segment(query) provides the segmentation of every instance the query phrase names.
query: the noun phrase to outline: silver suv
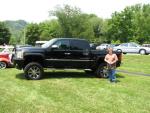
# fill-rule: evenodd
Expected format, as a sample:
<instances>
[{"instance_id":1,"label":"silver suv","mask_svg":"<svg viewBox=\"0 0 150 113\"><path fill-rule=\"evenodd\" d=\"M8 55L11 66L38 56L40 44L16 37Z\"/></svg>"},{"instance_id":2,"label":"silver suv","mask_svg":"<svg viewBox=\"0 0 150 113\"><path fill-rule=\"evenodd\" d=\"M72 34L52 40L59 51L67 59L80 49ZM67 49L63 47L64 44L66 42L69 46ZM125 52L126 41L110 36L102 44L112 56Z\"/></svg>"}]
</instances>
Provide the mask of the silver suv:
<instances>
[{"instance_id":1,"label":"silver suv","mask_svg":"<svg viewBox=\"0 0 150 113\"><path fill-rule=\"evenodd\" d=\"M146 47L142 47L142 46L136 43L132 42L133 43L123 43L118 46L114 47L114 50L121 52L125 53L123 54L130 53L138 53L143 55L148 54L150 54L150 48Z\"/></svg>"}]
</instances>

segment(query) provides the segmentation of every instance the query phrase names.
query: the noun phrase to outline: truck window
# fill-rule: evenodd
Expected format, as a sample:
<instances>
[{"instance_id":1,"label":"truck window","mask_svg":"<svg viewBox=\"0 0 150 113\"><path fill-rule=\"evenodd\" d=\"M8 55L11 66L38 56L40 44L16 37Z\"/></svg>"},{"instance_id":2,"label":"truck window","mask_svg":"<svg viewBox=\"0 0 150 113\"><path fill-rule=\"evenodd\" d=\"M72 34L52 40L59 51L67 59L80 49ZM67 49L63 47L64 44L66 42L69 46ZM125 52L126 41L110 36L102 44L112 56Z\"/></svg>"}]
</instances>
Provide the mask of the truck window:
<instances>
[{"instance_id":1,"label":"truck window","mask_svg":"<svg viewBox=\"0 0 150 113\"><path fill-rule=\"evenodd\" d=\"M88 42L81 40L71 40L71 45L70 43L71 47L71 50L85 50L90 49L90 44L89 46Z\"/></svg>"},{"instance_id":2,"label":"truck window","mask_svg":"<svg viewBox=\"0 0 150 113\"><path fill-rule=\"evenodd\" d=\"M53 44L58 46L58 49L63 50L70 49L70 47L69 40L59 40L55 43Z\"/></svg>"}]
</instances>

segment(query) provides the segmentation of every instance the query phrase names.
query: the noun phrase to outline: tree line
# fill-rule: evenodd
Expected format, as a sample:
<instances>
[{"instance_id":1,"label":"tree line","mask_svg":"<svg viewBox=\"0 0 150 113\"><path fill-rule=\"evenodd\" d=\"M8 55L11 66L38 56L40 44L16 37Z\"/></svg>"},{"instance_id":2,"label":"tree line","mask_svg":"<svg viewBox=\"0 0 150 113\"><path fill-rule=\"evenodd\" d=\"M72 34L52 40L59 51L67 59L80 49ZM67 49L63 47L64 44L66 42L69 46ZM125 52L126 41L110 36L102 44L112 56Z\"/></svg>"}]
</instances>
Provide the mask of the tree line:
<instances>
[{"instance_id":1,"label":"tree line","mask_svg":"<svg viewBox=\"0 0 150 113\"><path fill-rule=\"evenodd\" d=\"M72 7L68 5L64 5L63 7L56 7L55 10L49 11L50 18L51 17L56 17L56 18L39 23L39 24L35 23L31 23L26 26L22 32L22 37L20 41L20 43L21 43L25 42L29 44L33 44L38 40L49 40L53 38L60 37L72 38L73 37L86 39L94 43L101 43L105 42L110 43L120 43L132 41L142 44L143 43L150 43L150 4L140 5L142 4L136 4L138 5L130 6L126 7L125 9L120 12L114 12L111 17L110 19L103 19L94 14L89 14L83 13L80 9L76 7ZM3 31L0 27L0 43L7 41L6 43L8 43L10 39L10 32L6 37L2 37ZM5 28L4 24L2 27Z\"/></svg>"}]
</instances>

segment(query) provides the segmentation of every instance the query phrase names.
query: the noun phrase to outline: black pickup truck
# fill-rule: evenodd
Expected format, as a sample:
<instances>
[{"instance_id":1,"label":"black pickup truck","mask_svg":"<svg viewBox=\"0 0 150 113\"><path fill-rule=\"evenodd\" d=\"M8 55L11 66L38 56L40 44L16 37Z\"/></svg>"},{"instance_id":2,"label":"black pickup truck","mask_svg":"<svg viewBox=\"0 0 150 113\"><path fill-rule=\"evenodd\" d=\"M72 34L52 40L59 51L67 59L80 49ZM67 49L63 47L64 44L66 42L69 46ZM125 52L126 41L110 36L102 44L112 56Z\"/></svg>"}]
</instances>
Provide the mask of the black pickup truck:
<instances>
[{"instance_id":1,"label":"black pickup truck","mask_svg":"<svg viewBox=\"0 0 150 113\"><path fill-rule=\"evenodd\" d=\"M88 41L84 40L85 39L69 38L54 38L46 43L40 47L24 47L17 50L15 54L14 61L16 68L25 70L24 71L26 79L36 80L40 79L43 77L44 73L44 68L48 68L65 69L80 69L89 70L92 72L94 72L97 77L106 77L106 63L104 60L105 55L107 54L107 50L91 50ZM116 53L118 57L117 67L120 66L121 62L122 53L118 52L116 52Z\"/></svg>"}]
</instances>

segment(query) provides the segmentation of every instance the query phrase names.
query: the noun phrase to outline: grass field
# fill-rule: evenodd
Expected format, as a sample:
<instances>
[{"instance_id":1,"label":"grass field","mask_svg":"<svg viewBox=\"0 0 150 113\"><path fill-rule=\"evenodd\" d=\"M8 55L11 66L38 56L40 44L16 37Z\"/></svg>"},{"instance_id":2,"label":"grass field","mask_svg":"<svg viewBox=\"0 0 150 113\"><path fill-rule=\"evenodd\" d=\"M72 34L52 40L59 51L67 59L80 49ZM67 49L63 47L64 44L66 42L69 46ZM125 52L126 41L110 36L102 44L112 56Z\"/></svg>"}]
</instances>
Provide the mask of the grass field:
<instances>
[{"instance_id":1,"label":"grass field","mask_svg":"<svg viewBox=\"0 0 150 113\"><path fill-rule=\"evenodd\" d=\"M23 72L18 70L11 68L13 69L0 70L0 113L150 113L150 77L144 76L140 76L128 75L121 73L117 73L117 79L121 82L115 83L109 83L107 79L98 79L91 75L87 75L82 71L68 71L58 70L54 72L52 71L46 71L44 79L36 81L26 80L23 76ZM131 67L132 63L131 61L133 57L136 64L139 65L139 61L142 59L148 59L148 56L125 56L124 63L121 68L123 69L127 69L127 61ZM142 72L148 72L148 67L144 64L150 65L145 61L141 64L145 65ZM142 65L135 67L138 71Z\"/></svg>"},{"instance_id":2,"label":"grass field","mask_svg":"<svg viewBox=\"0 0 150 113\"><path fill-rule=\"evenodd\" d=\"M123 58L122 66L120 67L119 68L119 69L124 70L130 71L133 72L138 72L148 74L150 74L150 56L148 55L140 56L142 55L124 55Z\"/></svg>"}]
</instances>

